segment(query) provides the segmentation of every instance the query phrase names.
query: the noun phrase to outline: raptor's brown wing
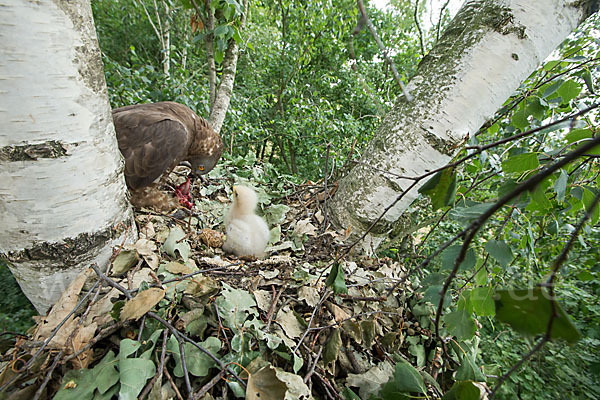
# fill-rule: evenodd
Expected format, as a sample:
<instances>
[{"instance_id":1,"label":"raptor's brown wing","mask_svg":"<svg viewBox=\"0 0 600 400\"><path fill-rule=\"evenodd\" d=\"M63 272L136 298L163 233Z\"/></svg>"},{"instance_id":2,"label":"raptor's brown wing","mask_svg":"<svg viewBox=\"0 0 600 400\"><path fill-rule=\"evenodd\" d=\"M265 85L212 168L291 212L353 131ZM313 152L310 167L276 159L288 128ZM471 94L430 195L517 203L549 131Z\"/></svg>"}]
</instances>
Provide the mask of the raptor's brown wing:
<instances>
[{"instance_id":1,"label":"raptor's brown wing","mask_svg":"<svg viewBox=\"0 0 600 400\"><path fill-rule=\"evenodd\" d=\"M169 169L173 167L187 150L188 132L185 126L171 115L150 104L129 106L113 110L113 118L118 140L119 148L125 159L125 176L127 185L132 189L137 189L149 185Z\"/></svg>"}]
</instances>

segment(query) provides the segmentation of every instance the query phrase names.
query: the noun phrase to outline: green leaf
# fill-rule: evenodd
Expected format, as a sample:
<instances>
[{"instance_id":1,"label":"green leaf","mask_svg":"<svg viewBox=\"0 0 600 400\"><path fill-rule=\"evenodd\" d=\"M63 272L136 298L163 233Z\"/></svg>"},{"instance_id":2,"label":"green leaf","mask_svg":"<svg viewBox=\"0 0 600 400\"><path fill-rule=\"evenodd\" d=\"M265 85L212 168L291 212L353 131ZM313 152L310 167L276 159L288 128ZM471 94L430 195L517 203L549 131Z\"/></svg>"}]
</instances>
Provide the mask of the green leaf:
<instances>
[{"instance_id":1,"label":"green leaf","mask_svg":"<svg viewBox=\"0 0 600 400\"><path fill-rule=\"evenodd\" d=\"M187 370L192 375L199 377L203 377L207 376L210 369L216 366L216 362L206 354L191 343L186 342L183 345ZM172 353L176 363L173 373L178 377L183 377L184 373L181 358L179 343L173 335L169 339L167 345L168 350ZM216 356L221 347L221 343L219 339L213 336L209 336L205 341L198 344L214 355Z\"/></svg>"},{"instance_id":2,"label":"green leaf","mask_svg":"<svg viewBox=\"0 0 600 400\"><path fill-rule=\"evenodd\" d=\"M92 370L84 369L78 370L70 370L64 375L61 388L56 394L53 399L62 400L87 400L92 399L94 391L97 387L94 374Z\"/></svg>"},{"instance_id":3,"label":"green leaf","mask_svg":"<svg viewBox=\"0 0 600 400\"><path fill-rule=\"evenodd\" d=\"M475 284L481 286L487 284L488 280L488 274L485 268L481 268L476 275L475 280Z\"/></svg>"},{"instance_id":4,"label":"green leaf","mask_svg":"<svg viewBox=\"0 0 600 400\"><path fill-rule=\"evenodd\" d=\"M426 363L426 353L424 345L421 343L414 343L410 345L408 350L410 354L416 357L416 366L419 367L424 367ZM414 336L411 338L419 338L415 336Z\"/></svg>"},{"instance_id":5,"label":"green leaf","mask_svg":"<svg viewBox=\"0 0 600 400\"><path fill-rule=\"evenodd\" d=\"M442 263L441 270L452 270L459 255L462 247L461 245L453 245L444 250L441 255L442 257ZM469 248L466 253L464 259L460 265L458 270L461 271L471 269L475 266L477 262L477 258L476 254L472 248Z\"/></svg>"},{"instance_id":6,"label":"green leaf","mask_svg":"<svg viewBox=\"0 0 600 400\"><path fill-rule=\"evenodd\" d=\"M583 203L587 212L591 212L590 223L592 226L596 224L600 217L600 206L597 205L592 211L591 207L596 196L596 194L587 188L585 188L583 193L582 200Z\"/></svg>"},{"instance_id":7,"label":"green leaf","mask_svg":"<svg viewBox=\"0 0 600 400\"><path fill-rule=\"evenodd\" d=\"M483 382L487 381L478 364L477 359L479 340L478 336L473 338L472 340L462 342L459 346L458 344L453 345L455 350L461 357L460 366L456 372L455 379L458 381L464 381L468 380L473 381Z\"/></svg>"},{"instance_id":8,"label":"green leaf","mask_svg":"<svg viewBox=\"0 0 600 400\"><path fill-rule=\"evenodd\" d=\"M147 380L153 377L155 373L155 366L153 362L147 359L135 358L128 358L128 356L134 353L140 346L139 342L128 339L123 339L120 344L118 367L120 374L119 379L120 383L119 400L135 400L145 385Z\"/></svg>"},{"instance_id":9,"label":"green leaf","mask_svg":"<svg viewBox=\"0 0 600 400\"><path fill-rule=\"evenodd\" d=\"M174 226L171 230L161 249L171 256L175 258L181 257L184 261L187 261L191 252L191 248L188 242L184 239L186 235L180 226Z\"/></svg>"},{"instance_id":10,"label":"green leaf","mask_svg":"<svg viewBox=\"0 0 600 400\"><path fill-rule=\"evenodd\" d=\"M487 242L485 246L485 250L497 261L498 261L501 266L506 267L511 263L514 258L514 256L511 249L504 241L491 239Z\"/></svg>"},{"instance_id":11,"label":"green leaf","mask_svg":"<svg viewBox=\"0 0 600 400\"><path fill-rule=\"evenodd\" d=\"M480 390L472 381L457 381L447 393L443 396L442 400L479 400L481 395Z\"/></svg>"},{"instance_id":12,"label":"green leaf","mask_svg":"<svg viewBox=\"0 0 600 400\"><path fill-rule=\"evenodd\" d=\"M550 71L556 67L562 61L558 60L553 60L548 62L543 66L543 70L548 71Z\"/></svg>"},{"instance_id":13,"label":"green leaf","mask_svg":"<svg viewBox=\"0 0 600 400\"><path fill-rule=\"evenodd\" d=\"M223 289L220 296L217 298L216 302L223 324L228 328L237 330L241 328L250 315L258 316L258 312L256 309L256 302L253 296L247 291L240 289L235 289L223 282Z\"/></svg>"},{"instance_id":14,"label":"green leaf","mask_svg":"<svg viewBox=\"0 0 600 400\"><path fill-rule=\"evenodd\" d=\"M349 388L347 387L345 387L341 394L344 400L361 400L360 397Z\"/></svg>"},{"instance_id":15,"label":"green leaf","mask_svg":"<svg viewBox=\"0 0 600 400\"><path fill-rule=\"evenodd\" d=\"M536 97L530 97L523 101L520 105L516 112L514 113L512 121L512 125L519 129L523 130L530 125L529 124L528 117L531 116L539 120L543 119L546 111L546 107L541 103L540 98Z\"/></svg>"},{"instance_id":16,"label":"green leaf","mask_svg":"<svg viewBox=\"0 0 600 400\"><path fill-rule=\"evenodd\" d=\"M459 309L461 310L456 310L445 315L444 320L451 334L455 336L460 340L467 340L471 338L475 335L476 329L475 323L471 317L470 313L463 309Z\"/></svg>"},{"instance_id":17,"label":"green leaf","mask_svg":"<svg viewBox=\"0 0 600 400\"><path fill-rule=\"evenodd\" d=\"M382 387L381 396L385 399L395 399L397 394L408 394L412 392L421 393L428 393L422 376L409 362L401 358L400 361L395 365L394 374L386 384Z\"/></svg>"},{"instance_id":18,"label":"green leaf","mask_svg":"<svg viewBox=\"0 0 600 400\"><path fill-rule=\"evenodd\" d=\"M286 214L290 209L287 205L281 204L276 205L272 205L265 209L264 216L266 221L269 226L274 226L282 223L285 219Z\"/></svg>"},{"instance_id":19,"label":"green leaf","mask_svg":"<svg viewBox=\"0 0 600 400\"><path fill-rule=\"evenodd\" d=\"M540 211L544 211L548 210L552 208L552 204L549 200L546 195L546 185L538 184L531 193L532 198L535 203L539 208Z\"/></svg>"},{"instance_id":20,"label":"green leaf","mask_svg":"<svg viewBox=\"0 0 600 400\"><path fill-rule=\"evenodd\" d=\"M454 203L456 193L457 177L452 168L447 168L438 172L419 189L419 193L426 195L430 198L434 210L455 204Z\"/></svg>"},{"instance_id":21,"label":"green leaf","mask_svg":"<svg viewBox=\"0 0 600 400\"><path fill-rule=\"evenodd\" d=\"M441 293L444 285L434 285L428 287L425 292L423 298L425 300L436 306L438 305L441 299ZM448 306L452 300L448 290L444 299L444 306Z\"/></svg>"},{"instance_id":22,"label":"green leaf","mask_svg":"<svg viewBox=\"0 0 600 400\"><path fill-rule=\"evenodd\" d=\"M119 381L119 373L117 369L117 365L118 361L113 351L109 351L99 364L94 367L94 373L96 373L96 379L98 390L101 394L105 393Z\"/></svg>"},{"instance_id":23,"label":"green leaf","mask_svg":"<svg viewBox=\"0 0 600 400\"><path fill-rule=\"evenodd\" d=\"M472 290L470 296L470 301L476 314L480 316L495 316L494 293L492 287L487 287L477 287Z\"/></svg>"},{"instance_id":24,"label":"green leaf","mask_svg":"<svg viewBox=\"0 0 600 400\"><path fill-rule=\"evenodd\" d=\"M563 202L565 198L566 191L568 179L568 175L564 169L561 169L560 174L556 181L555 182L554 186L554 190L557 196L556 198L559 203Z\"/></svg>"},{"instance_id":25,"label":"green leaf","mask_svg":"<svg viewBox=\"0 0 600 400\"><path fill-rule=\"evenodd\" d=\"M543 93L542 98L546 98L555 93L558 89L563 83L565 81L561 80L557 80L557 81L551 83L543 86L540 88L540 92L541 92L543 88Z\"/></svg>"},{"instance_id":26,"label":"green leaf","mask_svg":"<svg viewBox=\"0 0 600 400\"><path fill-rule=\"evenodd\" d=\"M109 393L111 388L115 389L119 379L119 373L116 368L117 360L113 351L109 351L103 359L91 370L87 369L73 370L68 371L63 378L63 385L54 398L61 400L83 400L92 399L95 390L97 389L100 395ZM68 385L69 389L64 387Z\"/></svg>"},{"instance_id":27,"label":"green leaf","mask_svg":"<svg viewBox=\"0 0 600 400\"><path fill-rule=\"evenodd\" d=\"M578 96L582 89L579 83L571 79L569 79L563 83L557 91L557 93L562 99L563 103L567 103Z\"/></svg>"},{"instance_id":28,"label":"green leaf","mask_svg":"<svg viewBox=\"0 0 600 400\"><path fill-rule=\"evenodd\" d=\"M225 36L229 30L229 26L227 25L221 25L217 27L216 27L214 31L214 35L217 36Z\"/></svg>"},{"instance_id":29,"label":"green leaf","mask_svg":"<svg viewBox=\"0 0 600 400\"><path fill-rule=\"evenodd\" d=\"M217 64L221 64L224 58L224 51L220 50L216 50L215 53L215 61Z\"/></svg>"},{"instance_id":30,"label":"green leaf","mask_svg":"<svg viewBox=\"0 0 600 400\"><path fill-rule=\"evenodd\" d=\"M536 335L546 333L550 319L553 314L553 304L556 310L557 316L552 324L551 339L563 339L572 344L578 341L581 337L581 335L569 317L564 311L556 299L550 299L547 290L539 287L525 289L519 289L497 290L495 296L496 318L500 321L507 323L517 332L528 335Z\"/></svg>"},{"instance_id":31,"label":"green leaf","mask_svg":"<svg viewBox=\"0 0 600 400\"><path fill-rule=\"evenodd\" d=\"M502 162L502 170L506 173L519 173L536 169L539 167L539 161L536 153L524 153L515 155Z\"/></svg>"},{"instance_id":32,"label":"green leaf","mask_svg":"<svg viewBox=\"0 0 600 400\"><path fill-rule=\"evenodd\" d=\"M335 362L338 358L341 346L342 346L341 333L340 329L336 327L332 332L325 346L323 353L323 361L326 367L326 368L330 369L330 364Z\"/></svg>"},{"instance_id":33,"label":"green leaf","mask_svg":"<svg viewBox=\"0 0 600 400\"><path fill-rule=\"evenodd\" d=\"M565 138L569 144L571 144L579 141L584 139L588 139L593 137L593 132L589 128L586 128L582 129L572 129L565 137Z\"/></svg>"},{"instance_id":34,"label":"green leaf","mask_svg":"<svg viewBox=\"0 0 600 400\"><path fill-rule=\"evenodd\" d=\"M120 385L117 384L108 390L107 392L103 393L96 392L94 396L93 400L112 400L118 397L118 394L120 389ZM81 400L83 399L78 399Z\"/></svg>"},{"instance_id":35,"label":"green leaf","mask_svg":"<svg viewBox=\"0 0 600 400\"><path fill-rule=\"evenodd\" d=\"M592 75L590 71L586 68L583 72L581 76L586 84L590 93L595 94Z\"/></svg>"},{"instance_id":36,"label":"green leaf","mask_svg":"<svg viewBox=\"0 0 600 400\"><path fill-rule=\"evenodd\" d=\"M471 205L464 207L457 207L453 209L450 213L451 217L463 223L469 223L474 220L478 218L483 214L488 211L491 206L493 206L493 203L481 203L477 204Z\"/></svg>"},{"instance_id":37,"label":"green leaf","mask_svg":"<svg viewBox=\"0 0 600 400\"><path fill-rule=\"evenodd\" d=\"M326 281L326 285L331 288L335 294L341 294L339 293L347 294L348 292L345 282L344 272L341 264L335 263L332 267L329 275Z\"/></svg>"}]
</instances>

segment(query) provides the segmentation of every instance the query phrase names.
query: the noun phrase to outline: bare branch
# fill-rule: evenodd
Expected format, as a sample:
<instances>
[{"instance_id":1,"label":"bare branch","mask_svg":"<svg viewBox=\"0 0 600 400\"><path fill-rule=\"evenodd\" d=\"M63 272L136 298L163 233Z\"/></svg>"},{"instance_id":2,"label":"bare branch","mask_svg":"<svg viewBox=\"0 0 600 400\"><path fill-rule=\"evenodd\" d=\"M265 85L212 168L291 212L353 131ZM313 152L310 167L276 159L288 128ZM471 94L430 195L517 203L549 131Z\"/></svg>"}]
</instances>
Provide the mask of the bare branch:
<instances>
[{"instance_id":1,"label":"bare branch","mask_svg":"<svg viewBox=\"0 0 600 400\"><path fill-rule=\"evenodd\" d=\"M394 77L396 81L399 85L405 97L406 101L410 102L413 98L407 90L397 70L393 61L389 56L386 49L377 32L374 26L370 20L367 14L362 0L357 0L358 7L363 17L368 28L380 49L381 53L393 72Z\"/></svg>"},{"instance_id":2,"label":"bare branch","mask_svg":"<svg viewBox=\"0 0 600 400\"><path fill-rule=\"evenodd\" d=\"M436 42L439 40L441 24L443 17L444 12L448 6L450 0L447 0L440 10L440 13L436 28Z\"/></svg>"},{"instance_id":3,"label":"bare branch","mask_svg":"<svg viewBox=\"0 0 600 400\"><path fill-rule=\"evenodd\" d=\"M423 32L420 26L418 12L420 1L421 0L416 0L415 5L414 11L414 15L413 15L416 27L417 27L420 46L421 54L423 56L425 56L425 50L423 38Z\"/></svg>"}]
</instances>

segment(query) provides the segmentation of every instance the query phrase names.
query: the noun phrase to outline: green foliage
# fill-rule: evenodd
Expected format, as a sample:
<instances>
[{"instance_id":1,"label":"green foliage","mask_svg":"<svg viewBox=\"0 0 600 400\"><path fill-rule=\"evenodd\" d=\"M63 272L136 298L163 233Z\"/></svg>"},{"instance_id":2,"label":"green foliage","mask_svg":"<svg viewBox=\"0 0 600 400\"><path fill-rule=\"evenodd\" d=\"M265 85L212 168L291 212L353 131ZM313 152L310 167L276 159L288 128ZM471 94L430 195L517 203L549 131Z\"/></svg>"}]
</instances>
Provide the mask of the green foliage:
<instances>
[{"instance_id":1,"label":"green foliage","mask_svg":"<svg viewBox=\"0 0 600 400\"><path fill-rule=\"evenodd\" d=\"M342 264L338 263L334 263L326 281L326 285L330 287L336 294L342 293L347 294L348 292L345 282L343 269Z\"/></svg>"},{"instance_id":2,"label":"green foliage","mask_svg":"<svg viewBox=\"0 0 600 400\"><path fill-rule=\"evenodd\" d=\"M0 282L2 282L2 291L3 295L0 299L0 330L24 334L34 323L32 318L37 312L22 292L18 284L8 268L4 260L0 259ZM3 342L9 340L11 337L4 337Z\"/></svg>"},{"instance_id":3,"label":"green foliage","mask_svg":"<svg viewBox=\"0 0 600 400\"><path fill-rule=\"evenodd\" d=\"M553 398L553 392L569 398L595 398L598 392L596 368L599 358L600 306L591 298L598 295L599 269L596 243L600 242L600 207L591 208L598 193L600 168L595 150L565 165L506 204L480 226L478 220L500 199L510 194L530 178L567 156L571 151L597 137L599 122L597 109L576 118L560 120L595 104L600 48L589 33L599 23L596 15L584 28L562 45L551 61L532 74L492 120L470 139L472 147L489 146L482 152L464 151L455 158L467 156L467 161L446 171L446 177L456 170L456 202L447 198L451 185L444 181L442 172L435 173L419 191L430 199L440 219L416 250L425 259L450 239L456 240L424 267L428 273L424 281L424 299L437 306L441 300L441 290L461 251L465 228L477 226L478 230L445 296L440 334L453 336L461 345L456 350L456 383L444 398L478 398L480 391L469 382L486 380L479 367L485 363L485 374L500 376L525 355L546 333L553 317L550 338L558 343L549 342L520 370L513 374L499 392L499 398ZM549 299L543 286L561 254L568 250L568 257L559 267L555 282L556 298ZM590 219L579 232L574 231L586 212L590 213ZM467 349L464 343L477 337L481 337L481 344ZM488 386L493 388L497 380L487 379ZM408 256L405 261L410 264L415 262Z\"/></svg>"},{"instance_id":4,"label":"green foliage","mask_svg":"<svg viewBox=\"0 0 600 400\"><path fill-rule=\"evenodd\" d=\"M480 390L475 386L473 382L469 381L457 381L448 392L444 395L443 400L476 400L480 399Z\"/></svg>"},{"instance_id":5,"label":"green foliage","mask_svg":"<svg viewBox=\"0 0 600 400\"><path fill-rule=\"evenodd\" d=\"M236 84L222 134L224 141L234 157L254 153L259 160L268 160L279 170L313 179L323 178L326 148L330 149L329 168L340 168L365 145L400 91L366 28L353 40L359 68L358 74L350 68L347 43L357 22L358 11L355 2L348 0L334 2L322 0L305 4L292 1L274 2L260 2L253 4L243 33L239 30L238 19L241 8L237 1L211 1L217 17L214 31L218 64L222 58L226 43L232 38L243 46L237 68ZM160 43L140 2L121 4L104 0L92 3L103 57L111 104L115 107L142 102L171 100L185 104L205 117L209 115L208 90L203 43L206 32L193 32L189 22L194 10L188 1L171 3L168 16L160 5L157 12L163 22L169 22L171 29L171 68L168 76L163 73ZM398 68L407 78L413 74L419 59L411 9L399 6L395 11L382 11L374 8L369 11ZM154 20L155 3L145 0L144 4ZM366 91L361 83L363 77L371 88Z\"/></svg>"},{"instance_id":6,"label":"green foliage","mask_svg":"<svg viewBox=\"0 0 600 400\"><path fill-rule=\"evenodd\" d=\"M572 344L578 341L581 337L581 335L556 300L551 298L546 290L539 287L529 289L507 290L500 290L496 292L495 300L496 304L496 316L498 320L510 324L512 328L521 333L529 335L543 334L547 331L551 317L553 321L550 333L550 339L563 339Z\"/></svg>"},{"instance_id":7,"label":"green foliage","mask_svg":"<svg viewBox=\"0 0 600 400\"><path fill-rule=\"evenodd\" d=\"M449 167L437 173L419 189L419 193L429 196L434 210L440 209L440 208L454 204L456 193L456 189L457 177Z\"/></svg>"},{"instance_id":8,"label":"green foliage","mask_svg":"<svg viewBox=\"0 0 600 400\"><path fill-rule=\"evenodd\" d=\"M424 380L420 373L408 362L401 358L400 361L396 364L392 378L382 387L381 396L385 399L395 399L410 398L409 394L410 392L423 393L427 393Z\"/></svg>"},{"instance_id":9,"label":"green foliage","mask_svg":"<svg viewBox=\"0 0 600 400\"><path fill-rule=\"evenodd\" d=\"M586 156L570 163L512 200L486 221L467 250L455 278L442 299L442 287L456 263L463 244L455 241L426 267L422 300L411 309L424 328L432 328L431 306L443 301L440 334L453 337L449 356L455 365L454 385L444 388L446 399L471 399L480 393L473 381L486 381L485 374L499 376L526 354L545 331L553 309L559 314L552 324L551 337L566 339L572 347L549 342L522 371L513 375L499 393L500 398L552 398L555 392L574 398L598 398L597 371L600 361L600 308L596 302L600 289L598 255L600 208L590 209L600 184L597 147ZM276 195L280 179L289 175L314 180L329 174L324 165L339 170L350 166L355 153L363 149L399 91L368 32L364 29L353 38L358 73L352 69L346 46L359 16L354 1L280 2L256 2L249 13L246 31L239 30L240 6L236 0L210 2L219 12L214 31L219 65L228 40L242 44L234 93L223 130L226 153L216 174L270 185L272 192L259 193L261 209L272 224L284 219L288 211L282 207L265 209L269 196ZM453 169L436 172L419 192L430 199L441 220L410 257L397 248L392 253L410 269L483 215L498 200L578 146L598 135L598 113L556 123L562 118L595 103L600 50L590 31L598 22L597 17L563 44L552 60L536 71L483 129L470 137L470 146L496 144ZM190 30L191 2L171 4L173 13L156 10L173 29L171 70L168 76L163 72L161 46L139 2L124 4L100 0L93 3L112 106L151 101L172 100L184 103L206 117L209 112L203 34ZM259 351L248 346L250 341L294 362L295 373L303 361L278 339L261 331L252 299L227 287L216 302L224 325L236 332L227 361L245 363ZM410 1L395 1L396 12L367 10L405 78L412 74L420 58ZM557 299L512 297L544 281L585 211L591 212L591 219L581 230L556 278ZM416 377L408 364L397 364L394 376L385 387L389 398L401 398L407 393L424 393L419 386L402 387ZM408 350L420 367L432 356L417 336L406 338ZM335 264L326 282L337 293L347 293L342 266ZM338 329L328 340L327 365L337 359L342 345ZM303 238L290 238L278 249L303 249ZM199 330L188 324L188 328L201 334L214 316L204 315ZM95 391L92 381L80 377L83 389ZM307 272L297 269L294 276L308 280ZM275 243L283 235L281 228L271 234ZM171 351L177 353L179 345L170 338ZM396 336L388 335L385 344L393 345ZM172 257L184 256L180 250L172 249ZM427 34L425 44L429 47L433 35ZM177 288L172 288L174 302L178 300ZM473 153L469 150L457 155L456 159ZM155 5L147 0L143 4L150 10ZM347 399L357 395L347 388ZM542 288L526 291L541 294Z\"/></svg>"}]
</instances>

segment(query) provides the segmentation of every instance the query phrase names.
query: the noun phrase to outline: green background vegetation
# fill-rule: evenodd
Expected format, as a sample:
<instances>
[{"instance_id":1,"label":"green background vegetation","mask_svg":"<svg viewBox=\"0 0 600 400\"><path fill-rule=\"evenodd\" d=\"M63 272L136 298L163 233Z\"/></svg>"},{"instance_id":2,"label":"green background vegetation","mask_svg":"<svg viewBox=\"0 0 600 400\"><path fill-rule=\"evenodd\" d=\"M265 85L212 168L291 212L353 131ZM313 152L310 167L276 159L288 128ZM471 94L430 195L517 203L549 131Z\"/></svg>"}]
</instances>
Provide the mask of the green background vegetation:
<instances>
[{"instance_id":1,"label":"green background vegetation","mask_svg":"<svg viewBox=\"0 0 600 400\"><path fill-rule=\"evenodd\" d=\"M352 68L347 46L359 16L354 0L306 2L284 1L253 1L246 28L241 32L243 44L231 105L222 132L228 158L266 164L274 181L286 173L304 180L320 180L324 174L324 155L329 147L331 163L335 166L332 180L341 177L360 153L401 92L366 28L353 39L359 75ZM547 278L553 262L565 246L576 224L598 193L600 169L596 152L565 167L493 217L472 246L465 265L454 282L444 330L474 347L476 360L492 386L498 371L516 363L537 342L534 338L520 335L494 317L492 289L531 287ZM171 23L171 68L168 76L163 72L159 42L139 2L92 1L112 106L171 100L186 104L203 116L208 117L208 85L202 34L190 27L191 10L176 2L171 3L171 15L158 14ZM503 386L499 397L510 399L600 398L600 234L597 208L572 248L568 261L562 266L557 282L558 300L582 336L574 346L562 341L549 343ZM545 165L561 157L576 144L598 134L597 112L591 112L571 123L542 130L517 141L492 148L458 167L453 173L457 200L431 206L419 216L421 223L435 217L438 223L426 225L425 241L382 249L380 256L389 256L413 268L482 212L481 206L492 202ZM595 17L567 40L546 64L525 81L491 123L470 139L470 146L490 143L547 124L593 104L597 99L596 91L599 68L598 21ZM413 75L422 56L410 1L396 1L392 9L385 11L370 7L369 14L405 81ZM0 269L3 293L0 318L4 330L24 332L32 314L4 266ZM441 255L426 267L421 283L425 300L437 305L435 288L444 283L455 257ZM429 32L424 39L426 50L435 43L435 32ZM472 342L477 319L479 346ZM143 0L147 8L153 10L154 2ZM427 10L422 9L421 18L428 18ZM367 82L367 90L358 75Z\"/></svg>"}]
</instances>

